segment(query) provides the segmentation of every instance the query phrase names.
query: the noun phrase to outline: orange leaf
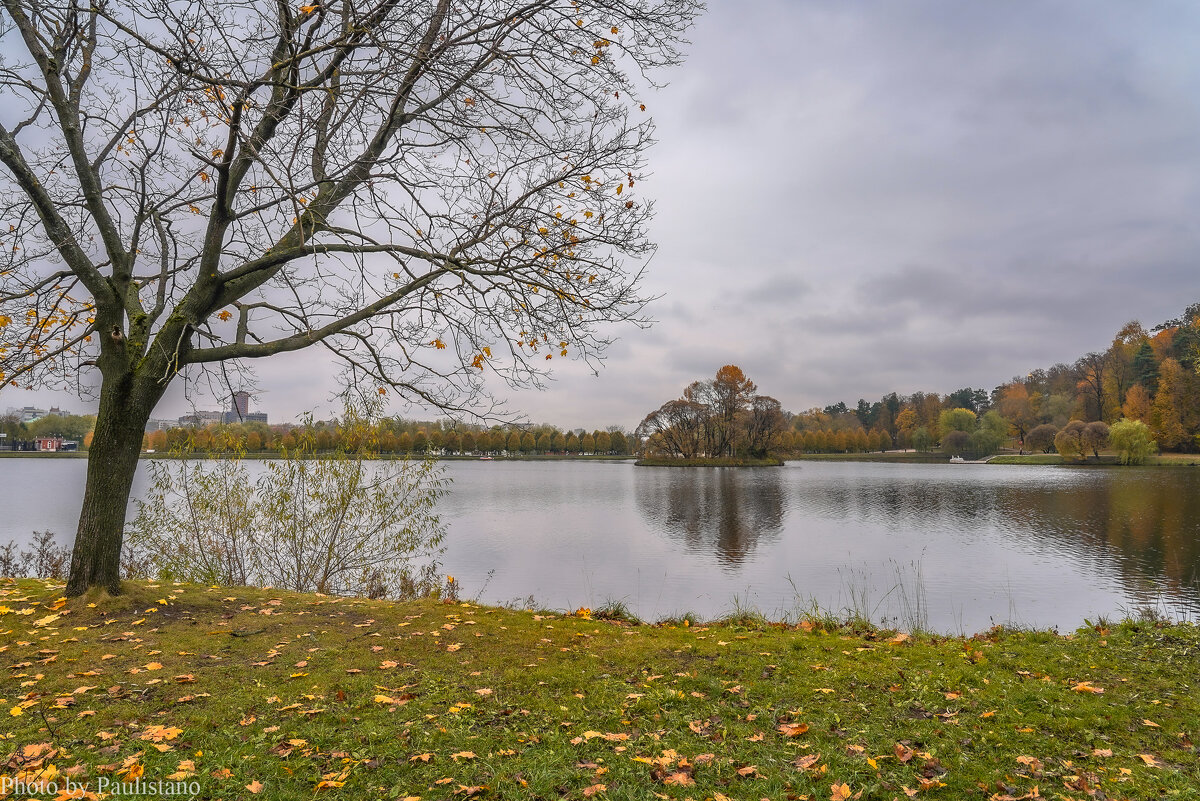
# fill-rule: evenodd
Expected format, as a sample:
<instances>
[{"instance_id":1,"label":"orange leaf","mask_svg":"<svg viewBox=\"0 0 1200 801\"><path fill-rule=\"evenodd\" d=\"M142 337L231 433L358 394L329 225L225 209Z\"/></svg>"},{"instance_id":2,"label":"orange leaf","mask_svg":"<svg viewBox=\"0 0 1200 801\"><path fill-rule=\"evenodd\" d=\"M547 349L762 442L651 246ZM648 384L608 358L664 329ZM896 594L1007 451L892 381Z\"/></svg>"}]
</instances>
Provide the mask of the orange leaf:
<instances>
[{"instance_id":1,"label":"orange leaf","mask_svg":"<svg viewBox=\"0 0 1200 801\"><path fill-rule=\"evenodd\" d=\"M810 768L818 762L820 758L820 753L798 757L793 761L793 765L798 769L802 770L806 770Z\"/></svg>"},{"instance_id":2,"label":"orange leaf","mask_svg":"<svg viewBox=\"0 0 1200 801\"><path fill-rule=\"evenodd\" d=\"M776 729L786 737L795 737L806 733L809 729L809 725L804 723L792 724L785 723L778 726Z\"/></svg>"},{"instance_id":3,"label":"orange leaf","mask_svg":"<svg viewBox=\"0 0 1200 801\"><path fill-rule=\"evenodd\" d=\"M696 784L693 778L686 772L681 771L667 775L663 781L664 785L691 786Z\"/></svg>"},{"instance_id":4,"label":"orange leaf","mask_svg":"<svg viewBox=\"0 0 1200 801\"><path fill-rule=\"evenodd\" d=\"M260 782L255 780L249 784L245 785L245 789L247 789L250 793L254 794L258 794L264 789L264 785Z\"/></svg>"},{"instance_id":5,"label":"orange leaf","mask_svg":"<svg viewBox=\"0 0 1200 801\"><path fill-rule=\"evenodd\" d=\"M846 784L835 783L831 785L831 797L832 801L844 801L851 797L851 788Z\"/></svg>"}]
</instances>

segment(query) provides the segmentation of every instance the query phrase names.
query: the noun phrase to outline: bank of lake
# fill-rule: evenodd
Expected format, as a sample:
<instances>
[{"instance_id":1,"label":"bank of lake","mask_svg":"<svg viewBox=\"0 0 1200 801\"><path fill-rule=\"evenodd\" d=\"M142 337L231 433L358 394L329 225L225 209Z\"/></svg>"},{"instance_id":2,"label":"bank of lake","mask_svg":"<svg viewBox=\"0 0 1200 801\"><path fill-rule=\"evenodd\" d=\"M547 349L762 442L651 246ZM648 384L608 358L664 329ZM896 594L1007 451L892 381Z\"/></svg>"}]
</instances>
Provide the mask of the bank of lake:
<instances>
[{"instance_id":1,"label":"bank of lake","mask_svg":"<svg viewBox=\"0 0 1200 801\"><path fill-rule=\"evenodd\" d=\"M711 624L682 619L655 626L597 619L597 610L529 611L433 600L398 603L297 594L274 590L128 582L125 595L62 599L62 584L26 580L0 583L1 644L12 666L3 680L9 775L29 783L56 778L96 790L99 780L196 782L200 797L364 799L519 798L523 799L766 798L822 799L927 797L992 799L1193 797L1200 784L1199 628L1156 621L1095 622L1071 634L994 628L972 638L911 635L820 617L775 624L747 614Z\"/></svg>"}]
</instances>

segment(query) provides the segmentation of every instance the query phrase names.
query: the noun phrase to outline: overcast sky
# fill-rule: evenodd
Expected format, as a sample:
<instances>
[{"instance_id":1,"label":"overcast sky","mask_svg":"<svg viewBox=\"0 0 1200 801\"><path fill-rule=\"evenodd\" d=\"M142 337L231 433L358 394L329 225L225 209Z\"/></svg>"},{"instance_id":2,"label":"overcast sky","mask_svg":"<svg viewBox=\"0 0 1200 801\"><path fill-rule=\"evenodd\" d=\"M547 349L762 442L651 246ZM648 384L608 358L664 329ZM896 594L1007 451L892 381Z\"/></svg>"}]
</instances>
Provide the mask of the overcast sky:
<instances>
[{"instance_id":1,"label":"overcast sky","mask_svg":"<svg viewBox=\"0 0 1200 801\"><path fill-rule=\"evenodd\" d=\"M710 0L710 10L693 31L689 59L647 103L658 125L658 143L651 155L653 178L638 185L658 203L653 235L659 245L645 288L661 298L649 311L658 322L651 330L623 329L600 375L561 360L549 389L507 394L512 409L563 427L635 426L645 413L724 364L735 363L790 410L917 390L947 392L967 385L988 389L1014 375L1103 348L1129 318L1152 326L1200 298L1200 4L1193 2L1045 2ZM334 372L314 353L301 352L258 364L260 393L254 404L280 422L323 404L334 389ZM0 407L56 404L77 412L88 407L67 395L6 391ZM173 417L188 409L182 393L174 393L154 416Z\"/></svg>"}]
</instances>

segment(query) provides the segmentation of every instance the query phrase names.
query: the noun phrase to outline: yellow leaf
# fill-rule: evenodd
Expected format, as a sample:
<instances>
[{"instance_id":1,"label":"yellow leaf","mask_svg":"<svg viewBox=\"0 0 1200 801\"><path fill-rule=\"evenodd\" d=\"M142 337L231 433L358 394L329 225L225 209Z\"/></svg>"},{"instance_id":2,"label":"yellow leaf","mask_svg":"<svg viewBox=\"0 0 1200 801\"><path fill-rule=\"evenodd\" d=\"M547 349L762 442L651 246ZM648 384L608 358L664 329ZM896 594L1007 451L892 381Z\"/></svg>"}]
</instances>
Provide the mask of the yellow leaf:
<instances>
[{"instance_id":1,"label":"yellow leaf","mask_svg":"<svg viewBox=\"0 0 1200 801\"><path fill-rule=\"evenodd\" d=\"M24 715L24 711L22 707L18 706L13 706L9 712L10 716L14 717L18 717Z\"/></svg>"},{"instance_id":2,"label":"yellow leaf","mask_svg":"<svg viewBox=\"0 0 1200 801\"><path fill-rule=\"evenodd\" d=\"M844 801L851 797L851 789L847 784L841 783L835 783L831 785L831 797L832 801Z\"/></svg>"}]
</instances>

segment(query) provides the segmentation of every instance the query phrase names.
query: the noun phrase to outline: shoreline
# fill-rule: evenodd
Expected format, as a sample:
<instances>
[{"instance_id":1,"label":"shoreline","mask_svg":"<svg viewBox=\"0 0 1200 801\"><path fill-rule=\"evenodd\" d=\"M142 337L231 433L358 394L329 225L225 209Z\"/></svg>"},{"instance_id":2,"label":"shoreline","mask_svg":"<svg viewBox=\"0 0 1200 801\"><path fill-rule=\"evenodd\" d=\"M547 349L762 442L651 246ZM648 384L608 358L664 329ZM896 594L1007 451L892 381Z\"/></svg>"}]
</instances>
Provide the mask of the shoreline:
<instances>
[{"instance_id":1,"label":"shoreline","mask_svg":"<svg viewBox=\"0 0 1200 801\"><path fill-rule=\"evenodd\" d=\"M639 466L683 467L688 466L719 466L742 467L780 466L789 462L855 462L917 464L949 464L949 457L939 453L901 452L882 453L812 454L791 455L763 460L736 459L724 460L691 460L643 459L631 454L611 455L530 455L485 457L477 455L444 455L435 457L440 461L549 462L564 461L633 462ZM1014 466L1050 466L1074 468L1095 468L1126 467L1108 453L1099 460L1069 461L1056 454L1017 454L1003 453L985 457L987 464ZM1140 467L1200 467L1200 454L1180 453L1165 453L1149 457ZM0 451L0 459L32 458L37 459L87 459L88 451L60 452ZM242 455L245 460L272 460L280 458L278 452L255 452ZM142 452L138 459L181 459L169 453L150 453ZM376 457L382 460L415 458L418 454L387 454ZM984 464L968 460L967 464Z\"/></svg>"},{"instance_id":2,"label":"shoreline","mask_svg":"<svg viewBox=\"0 0 1200 801\"><path fill-rule=\"evenodd\" d=\"M389 797L640 798L655 792L681 798L809 798L900 797L901 788L921 788L938 797L968 797L999 786L1003 797L1043 797L1034 788L1066 783L1105 788L1110 798L1186 797L1200 783L1195 744L1200 697L1188 689L1200 628L1153 620L1099 621L1069 634L996 627L971 637L896 632L848 620L805 618L783 625L745 614L706 624L686 618L647 626L598 611L517 610L446 598L396 602L299 594L267 589L128 582L118 598L98 593L62 601L60 582L2 581L10 660L38 661L36 691L12 697L6 732L23 769L68 771L93 784L127 760L146 781L181 775L199 783L202 797L255 797L271 801L311 796L316 785L328 799L375 798L381 785L393 787ZM47 722L63 741L106 745L62 754L47 746Z\"/></svg>"}]
</instances>

